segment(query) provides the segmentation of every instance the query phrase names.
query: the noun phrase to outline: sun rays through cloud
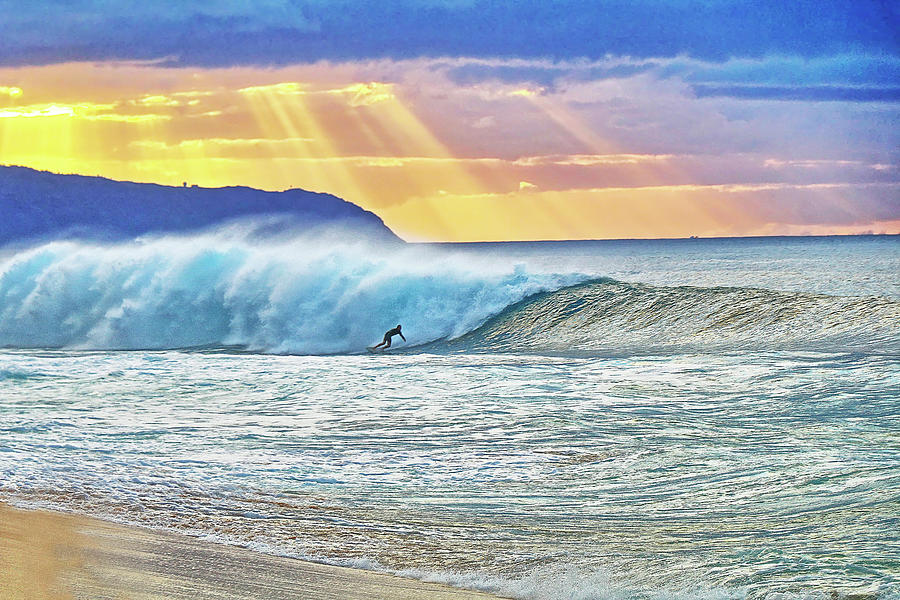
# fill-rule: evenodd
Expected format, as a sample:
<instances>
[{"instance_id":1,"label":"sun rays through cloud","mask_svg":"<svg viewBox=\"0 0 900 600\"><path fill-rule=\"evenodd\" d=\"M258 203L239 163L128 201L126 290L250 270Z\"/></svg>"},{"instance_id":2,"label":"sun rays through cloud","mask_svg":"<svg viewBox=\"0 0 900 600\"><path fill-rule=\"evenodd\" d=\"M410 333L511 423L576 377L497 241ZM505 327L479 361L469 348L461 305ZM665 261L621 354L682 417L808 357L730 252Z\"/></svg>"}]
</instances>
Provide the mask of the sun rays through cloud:
<instances>
[{"instance_id":1,"label":"sun rays through cloud","mask_svg":"<svg viewBox=\"0 0 900 600\"><path fill-rule=\"evenodd\" d=\"M893 134L882 129L897 113L891 102L835 103L716 97L694 91L691 81L712 71L713 64L683 59L631 61L610 57L587 62L549 62L538 60L421 59L309 64L274 68L190 68L126 62L76 63L0 68L0 163L144 182L209 186L245 185L273 190L296 187L334 194L378 213L401 237L411 240L577 239L619 237L682 237L692 235L751 235L821 231L844 232L896 230L898 167ZM721 70L751 70L746 63L715 67ZM830 122L828 130L808 129L817 120ZM881 128L881 137L865 136Z\"/></svg>"}]
</instances>

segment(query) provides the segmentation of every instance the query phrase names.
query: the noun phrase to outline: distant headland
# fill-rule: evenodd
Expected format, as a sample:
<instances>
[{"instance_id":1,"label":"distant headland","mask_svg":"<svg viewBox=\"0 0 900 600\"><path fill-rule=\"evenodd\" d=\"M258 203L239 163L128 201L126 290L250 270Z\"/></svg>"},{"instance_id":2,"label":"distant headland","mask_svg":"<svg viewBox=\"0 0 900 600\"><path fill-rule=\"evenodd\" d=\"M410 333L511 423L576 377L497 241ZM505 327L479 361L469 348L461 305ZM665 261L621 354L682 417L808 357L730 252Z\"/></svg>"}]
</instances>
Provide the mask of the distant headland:
<instances>
[{"instance_id":1,"label":"distant headland","mask_svg":"<svg viewBox=\"0 0 900 600\"><path fill-rule=\"evenodd\" d=\"M396 242L401 241L378 216L336 196L299 189L271 192L247 187L206 188L195 186L176 187L153 184L116 181L100 177L58 174L15 166L0 166L0 244L65 237L112 239L127 239L150 233L183 232L206 228L238 219L271 216L286 216L299 229L313 229L324 226L345 226L370 236Z\"/></svg>"}]
</instances>

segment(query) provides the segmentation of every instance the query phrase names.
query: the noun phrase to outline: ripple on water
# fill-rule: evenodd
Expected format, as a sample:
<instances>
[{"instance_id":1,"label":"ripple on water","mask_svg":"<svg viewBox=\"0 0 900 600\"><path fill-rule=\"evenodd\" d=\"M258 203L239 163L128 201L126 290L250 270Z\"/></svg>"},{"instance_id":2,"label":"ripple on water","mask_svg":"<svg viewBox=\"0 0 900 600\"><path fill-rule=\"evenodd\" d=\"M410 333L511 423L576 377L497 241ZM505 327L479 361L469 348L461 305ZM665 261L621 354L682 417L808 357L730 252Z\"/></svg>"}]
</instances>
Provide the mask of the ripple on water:
<instances>
[{"instance_id":1,"label":"ripple on water","mask_svg":"<svg viewBox=\"0 0 900 600\"><path fill-rule=\"evenodd\" d=\"M525 597L565 598L562 589L605 590L613 597L815 597L826 592L892 594L900 576L897 499L900 494L896 361L884 357L805 353L695 355L601 358L445 355L399 355L375 362L366 357L278 357L200 353L16 353L2 356L14 371L51 375L0 381L0 414L6 424L0 456L0 496L203 535L299 556L372 565Z\"/></svg>"}]
</instances>

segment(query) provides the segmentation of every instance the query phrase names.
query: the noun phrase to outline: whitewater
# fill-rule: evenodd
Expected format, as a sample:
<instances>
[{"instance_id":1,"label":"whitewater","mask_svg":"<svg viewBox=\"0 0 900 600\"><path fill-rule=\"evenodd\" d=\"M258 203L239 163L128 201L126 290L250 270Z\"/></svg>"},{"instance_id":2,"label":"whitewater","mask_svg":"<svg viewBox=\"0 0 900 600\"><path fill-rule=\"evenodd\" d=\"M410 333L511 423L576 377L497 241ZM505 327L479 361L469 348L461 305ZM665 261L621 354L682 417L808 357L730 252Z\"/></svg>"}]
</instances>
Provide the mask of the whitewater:
<instances>
[{"instance_id":1,"label":"whitewater","mask_svg":"<svg viewBox=\"0 0 900 600\"><path fill-rule=\"evenodd\" d=\"M250 220L191 234L144 236L130 241L52 240L0 249L0 499L16 504L79 512L300 558L392 572L523 599L777 598L900 597L900 367L900 238L888 236L445 245L391 244L339 230L298 233ZM408 340L382 356L364 352L399 322Z\"/></svg>"}]
</instances>

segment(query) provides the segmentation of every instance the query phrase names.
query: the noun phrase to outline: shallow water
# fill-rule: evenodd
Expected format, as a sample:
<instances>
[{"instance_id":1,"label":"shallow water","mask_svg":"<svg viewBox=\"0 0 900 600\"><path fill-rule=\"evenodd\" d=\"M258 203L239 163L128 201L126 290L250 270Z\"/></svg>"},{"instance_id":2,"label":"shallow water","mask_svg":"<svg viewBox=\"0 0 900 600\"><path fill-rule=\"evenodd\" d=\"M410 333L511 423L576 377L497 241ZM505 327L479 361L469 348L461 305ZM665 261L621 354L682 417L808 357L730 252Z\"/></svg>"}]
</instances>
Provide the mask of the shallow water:
<instances>
[{"instance_id":1,"label":"shallow water","mask_svg":"<svg viewBox=\"0 0 900 600\"><path fill-rule=\"evenodd\" d=\"M793 280L778 293L731 289L767 327L757 333L719 318L736 304L733 297L718 308L716 288L675 288L648 267L637 285L604 280L541 295L501 312L468 336L381 355L270 355L235 351L16 349L0 350L0 497L19 503L53 507L187 532L267 551L406 574L523 598L827 598L833 593L899 597L900 586L900 382L897 297L895 273L877 285L886 265L900 266L896 240L865 260L866 239L831 256L820 247L803 258L809 285ZM585 256L550 255L540 248L514 259L521 273L586 272ZM715 265L703 270L700 257L685 257L679 277L693 264L691 285L716 283ZM636 343L646 331L691 338L691 344ZM572 309L550 327L526 328L532 310L538 323L563 304ZM717 285L735 286L734 268L721 273ZM856 273L854 280L832 281L830 272ZM682 294L677 302L659 302L659 295ZM630 343L611 343L625 329ZM633 316L615 322L617 308ZM491 248L491 261L508 261ZM598 249L596 261L614 260ZM604 303L611 293L623 303Z\"/></svg>"}]
</instances>

